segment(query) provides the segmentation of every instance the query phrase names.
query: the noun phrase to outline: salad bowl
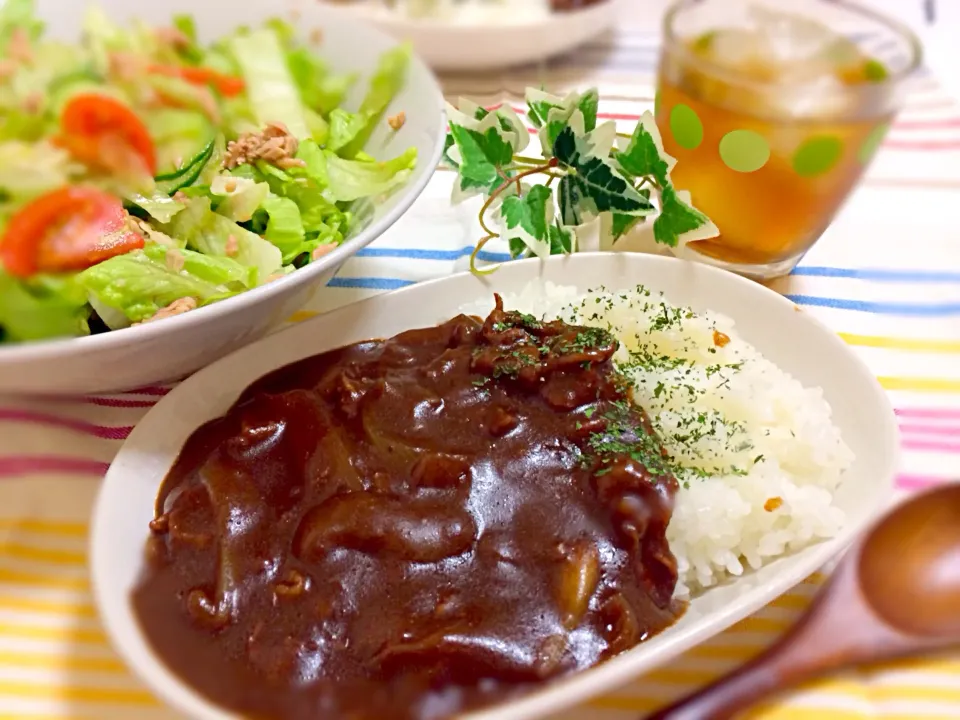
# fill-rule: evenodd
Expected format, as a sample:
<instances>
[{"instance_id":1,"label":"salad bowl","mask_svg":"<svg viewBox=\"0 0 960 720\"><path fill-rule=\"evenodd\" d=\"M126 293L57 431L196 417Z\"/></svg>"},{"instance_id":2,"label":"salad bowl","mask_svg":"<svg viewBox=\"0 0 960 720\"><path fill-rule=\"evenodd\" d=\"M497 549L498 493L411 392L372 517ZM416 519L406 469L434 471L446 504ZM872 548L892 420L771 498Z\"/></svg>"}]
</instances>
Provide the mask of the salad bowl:
<instances>
[{"instance_id":1,"label":"salad bowl","mask_svg":"<svg viewBox=\"0 0 960 720\"><path fill-rule=\"evenodd\" d=\"M417 154L402 183L369 199L340 241L328 244L322 253L305 253L300 259L313 258L307 264L290 262L275 276L246 285L251 288L172 317L141 323L131 316L117 329L91 335L5 343L0 333L0 393L35 394L74 394L115 392L179 379L263 335L309 300L313 293L328 282L345 260L378 237L399 219L425 188L440 158L445 137L444 99L434 76L418 58L411 57L404 76L380 114L362 150L366 157L381 160ZM400 47L394 39L346 11L326 5L285 0L277 4L174 0L157 3L130 3L123 0L99 0L100 15L119 27L168 28L173 17L187 17L198 43L207 44L226 38L247 37L246 28L263 28L278 17L304 47L311 46L333 74L357 76L341 103L347 114L364 111L361 104L377 87L370 79L383 71L383 58ZM45 24L45 38L74 45L89 30L88 4L54 0L36 0L36 17ZM274 101L271 88L261 84L256 91L268 95L249 99L269 108ZM13 300L0 289L0 320L11 311ZM138 280L121 278L120 289ZM10 279L0 271L0 286ZM250 96L254 93L253 83L247 83Z\"/></svg>"}]
</instances>

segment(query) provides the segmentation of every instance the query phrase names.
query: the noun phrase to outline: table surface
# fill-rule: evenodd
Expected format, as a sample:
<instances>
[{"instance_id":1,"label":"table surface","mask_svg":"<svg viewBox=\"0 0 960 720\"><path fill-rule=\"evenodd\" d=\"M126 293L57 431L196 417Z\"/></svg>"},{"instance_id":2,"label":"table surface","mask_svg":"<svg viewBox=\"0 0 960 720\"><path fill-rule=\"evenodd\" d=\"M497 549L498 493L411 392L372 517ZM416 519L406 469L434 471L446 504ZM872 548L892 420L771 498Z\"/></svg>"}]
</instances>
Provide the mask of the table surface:
<instances>
[{"instance_id":1,"label":"table surface","mask_svg":"<svg viewBox=\"0 0 960 720\"><path fill-rule=\"evenodd\" d=\"M958 25L924 32L931 42L931 69L911 80L908 102L863 182L824 237L792 275L773 286L835 329L876 374L889 394L899 417L903 452L897 491L902 495L960 476L960 230L954 220L960 199L960 96L939 81L957 55L947 36L959 36L960 14L948 5ZM92 602L86 565L89 514L103 472L134 424L167 390L155 387L138 393L50 402L0 398L0 720L70 718L170 720L176 719L130 674L108 644ZM292 322L369 295L466 268L471 245L478 235L473 208L449 205L452 174L440 171L415 207L386 235L345 265L337 277ZM659 2L644 2L646 12L572 56L543 66L482 77L449 76L442 79L450 96L467 95L487 103L521 96L525 85L543 82L554 88L600 86L603 115L627 125L651 105L658 38L648 19L659 14ZM815 683L751 714L764 719L960 718L960 653L862 669ZM807 605L822 578L814 577L725 633L627 687L562 714L555 719L631 719L730 670L772 642ZM922 2L896 5L908 22L922 23Z\"/></svg>"}]
</instances>

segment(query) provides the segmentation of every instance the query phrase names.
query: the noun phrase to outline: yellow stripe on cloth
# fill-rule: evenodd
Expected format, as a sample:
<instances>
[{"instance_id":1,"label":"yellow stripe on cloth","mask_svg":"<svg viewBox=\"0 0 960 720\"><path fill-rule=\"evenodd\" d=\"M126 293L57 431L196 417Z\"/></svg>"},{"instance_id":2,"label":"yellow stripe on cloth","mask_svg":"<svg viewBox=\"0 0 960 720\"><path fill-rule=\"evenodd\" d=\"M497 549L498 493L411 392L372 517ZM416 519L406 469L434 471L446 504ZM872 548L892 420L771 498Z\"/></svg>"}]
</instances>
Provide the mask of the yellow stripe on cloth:
<instances>
[{"instance_id":1,"label":"yellow stripe on cloth","mask_svg":"<svg viewBox=\"0 0 960 720\"><path fill-rule=\"evenodd\" d=\"M0 637L11 639L50 641L60 643L66 647L79 643L98 645L108 645L107 637L100 629L94 629L80 628L72 626L64 627L37 625L29 625L21 623L1 623L0 628Z\"/></svg>"},{"instance_id":2,"label":"yellow stripe on cloth","mask_svg":"<svg viewBox=\"0 0 960 720\"><path fill-rule=\"evenodd\" d=\"M6 568L0 568L0 584L24 586L31 586L40 588L70 590L79 590L86 591L89 587L89 580L84 577L67 577L22 571Z\"/></svg>"},{"instance_id":3,"label":"yellow stripe on cloth","mask_svg":"<svg viewBox=\"0 0 960 720\"><path fill-rule=\"evenodd\" d=\"M302 310L294 313L286 319L288 323L296 323L303 322L319 315L317 311Z\"/></svg>"},{"instance_id":4,"label":"yellow stripe on cloth","mask_svg":"<svg viewBox=\"0 0 960 720\"><path fill-rule=\"evenodd\" d=\"M5 696L23 699L40 699L96 703L146 706L157 707L160 702L148 692L143 690L118 688L91 687L76 685L51 685L22 681L0 680L0 696Z\"/></svg>"},{"instance_id":5,"label":"yellow stripe on cloth","mask_svg":"<svg viewBox=\"0 0 960 720\"><path fill-rule=\"evenodd\" d=\"M0 518L0 531L22 531L41 534L59 535L87 539L89 527L86 523L74 522L48 521L40 519L18 518Z\"/></svg>"},{"instance_id":6,"label":"yellow stripe on cloth","mask_svg":"<svg viewBox=\"0 0 960 720\"><path fill-rule=\"evenodd\" d=\"M949 714L933 714L927 713L919 714L893 713L885 712L879 715L869 710L861 710L833 707L829 708L817 707L808 708L780 705L782 706L763 706L744 714L743 720L875 720L879 718L886 720L956 720L956 717Z\"/></svg>"},{"instance_id":7,"label":"yellow stripe on cloth","mask_svg":"<svg viewBox=\"0 0 960 720\"><path fill-rule=\"evenodd\" d=\"M121 660L111 657L89 657L61 654L36 653L32 652L0 650L0 667L40 669L53 673L66 671L85 672L128 673L126 666Z\"/></svg>"},{"instance_id":8,"label":"yellow stripe on cloth","mask_svg":"<svg viewBox=\"0 0 960 720\"><path fill-rule=\"evenodd\" d=\"M897 377L882 376L877 378L882 387L887 390L939 393L947 393L951 394L960 393L960 379L945 378Z\"/></svg>"},{"instance_id":9,"label":"yellow stripe on cloth","mask_svg":"<svg viewBox=\"0 0 960 720\"><path fill-rule=\"evenodd\" d=\"M93 618L97 616L96 610L93 605L87 602L79 602L75 603L9 595L0 595L0 611L9 611L42 614L57 615L69 618L75 617L80 618Z\"/></svg>"},{"instance_id":10,"label":"yellow stripe on cloth","mask_svg":"<svg viewBox=\"0 0 960 720\"><path fill-rule=\"evenodd\" d=\"M86 552L54 549L11 542L0 543L0 556L24 561L82 567L86 565Z\"/></svg>"},{"instance_id":11,"label":"yellow stripe on cloth","mask_svg":"<svg viewBox=\"0 0 960 720\"><path fill-rule=\"evenodd\" d=\"M842 332L838 334L846 343L855 346L931 353L960 354L960 341L946 340L894 337L873 336L845 333Z\"/></svg>"}]
</instances>

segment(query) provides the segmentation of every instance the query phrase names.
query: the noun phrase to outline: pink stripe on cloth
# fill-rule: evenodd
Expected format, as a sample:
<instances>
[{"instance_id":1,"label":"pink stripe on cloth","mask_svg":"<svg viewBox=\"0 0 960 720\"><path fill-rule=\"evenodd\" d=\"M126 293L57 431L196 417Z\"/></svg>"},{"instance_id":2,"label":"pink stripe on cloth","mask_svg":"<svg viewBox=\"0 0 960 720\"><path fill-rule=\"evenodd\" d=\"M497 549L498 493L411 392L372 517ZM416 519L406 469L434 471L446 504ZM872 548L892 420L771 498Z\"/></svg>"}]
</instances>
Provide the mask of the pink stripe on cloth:
<instances>
[{"instance_id":1,"label":"pink stripe on cloth","mask_svg":"<svg viewBox=\"0 0 960 720\"><path fill-rule=\"evenodd\" d=\"M84 421L46 413L7 408L0 408L0 421L8 421L23 422L62 428L104 439L115 440L124 440L129 435L133 428L132 426L102 426Z\"/></svg>"},{"instance_id":2,"label":"pink stripe on cloth","mask_svg":"<svg viewBox=\"0 0 960 720\"><path fill-rule=\"evenodd\" d=\"M956 453L960 453L960 442L947 442L919 440L904 440L901 447L905 450L927 452Z\"/></svg>"},{"instance_id":3,"label":"pink stripe on cloth","mask_svg":"<svg viewBox=\"0 0 960 720\"><path fill-rule=\"evenodd\" d=\"M104 407L119 408L149 408L154 406L159 401L154 399L146 399L140 400L108 397L80 396L61 396L61 397L52 398L59 402L85 404L90 404Z\"/></svg>"},{"instance_id":4,"label":"pink stripe on cloth","mask_svg":"<svg viewBox=\"0 0 960 720\"><path fill-rule=\"evenodd\" d=\"M886 140L881 144L884 149L900 151L911 151L934 152L946 150L960 150L960 140L945 140L911 141Z\"/></svg>"},{"instance_id":5,"label":"pink stripe on cloth","mask_svg":"<svg viewBox=\"0 0 960 720\"><path fill-rule=\"evenodd\" d=\"M150 386L129 390L118 394L126 396L129 395L144 395L163 396L169 393L172 389L171 387L159 386Z\"/></svg>"},{"instance_id":6,"label":"pink stripe on cloth","mask_svg":"<svg viewBox=\"0 0 960 720\"><path fill-rule=\"evenodd\" d=\"M947 437L954 436L960 436L960 426L956 427L944 427L933 425L923 425L901 424L899 429L902 433L909 434L930 435Z\"/></svg>"},{"instance_id":7,"label":"pink stripe on cloth","mask_svg":"<svg viewBox=\"0 0 960 720\"><path fill-rule=\"evenodd\" d=\"M14 456L0 457L0 479L34 474L49 473L62 473L74 475L84 475L102 477L109 467L109 463L84 458L51 456L47 455L37 456Z\"/></svg>"},{"instance_id":8,"label":"pink stripe on cloth","mask_svg":"<svg viewBox=\"0 0 960 720\"><path fill-rule=\"evenodd\" d=\"M899 417L904 418L934 420L946 420L953 419L960 420L960 409L946 408L897 408L894 412Z\"/></svg>"},{"instance_id":9,"label":"pink stripe on cloth","mask_svg":"<svg viewBox=\"0 0 960 720\"><path fill-rule=\"evenodd\" d=\"M951 482L956 482L946 478L922 475L906 474L900 474L897 479L897 487L906 490L921 490L930 488Z\"/></svg>"},{"instance_id":10,"label":"pink stripe on cloth","mask_svg":"<svg viewBox=\"0 0 960 720\"><path fill-rule=\"evenodd\" d=\"M895 122L891 127L896 130L916 131L960 128L960 117L932 120L920 120ZM637 121L642 117L639 113L623 113L597 112L597 118L602 120ZM518 115L523 116L527 115L527 109L520 106L510 106ZM487 107L492 111L502 106L498 104Z\"/></svg>"}]
</instances>

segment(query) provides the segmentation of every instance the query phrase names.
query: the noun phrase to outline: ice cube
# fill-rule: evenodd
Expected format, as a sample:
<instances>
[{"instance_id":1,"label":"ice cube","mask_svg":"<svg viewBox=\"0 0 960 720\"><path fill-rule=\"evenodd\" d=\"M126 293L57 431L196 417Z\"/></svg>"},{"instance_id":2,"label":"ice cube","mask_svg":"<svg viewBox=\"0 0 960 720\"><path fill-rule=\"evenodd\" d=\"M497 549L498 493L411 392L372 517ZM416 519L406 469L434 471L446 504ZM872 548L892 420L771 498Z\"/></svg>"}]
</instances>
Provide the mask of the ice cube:
<instances>
[{"instance_id":1,"label":"ice cube","mask_svg":"<svg viewBox=\"0 0 960 720\"><path fill-rule=\"evenodd\" d=\"M750 12L751 17L755 24L755 32L762 38L765 56L775 64L783 66L815 60L823 57L828 49L838 38L837 34L825 25L809 17L776 11L760 6L752 6Z\"/></svg>"},{"instance_id":2,"label":"ice cube","mask_svg":"<svg viewBox=\"0 0 960 720\"><path fill-rule=\"evenodd\" d=\"M705 49L708 56L713 61L733 69L742 69L752 65L763 57L765 50L763 38L756 31L739 28L722 28L705 37L707 41Z\"/></svg>"}]
</instances>

